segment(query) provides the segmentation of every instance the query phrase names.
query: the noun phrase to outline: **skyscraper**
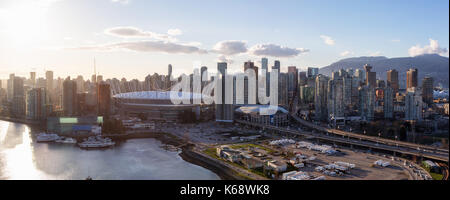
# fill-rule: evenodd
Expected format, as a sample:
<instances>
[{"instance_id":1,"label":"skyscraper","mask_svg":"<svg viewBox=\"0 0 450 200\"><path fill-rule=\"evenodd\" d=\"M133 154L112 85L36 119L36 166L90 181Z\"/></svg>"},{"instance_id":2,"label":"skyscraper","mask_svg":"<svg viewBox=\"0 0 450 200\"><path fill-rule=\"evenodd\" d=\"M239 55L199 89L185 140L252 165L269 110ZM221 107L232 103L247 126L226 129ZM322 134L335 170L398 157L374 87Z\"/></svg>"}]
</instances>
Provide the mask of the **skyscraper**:
<instances>
[{"instance_id":1,"label":"skyscraper","mask_svg":"<svg viewBox=\"0 0 450 200\"><path fill-rule=\"evenodd\" d=\"M248 61L244 63L244 72L249 69L253 70L255 74L256 82L256 90L257 92L257 88L258 72L258 67L255 66L253 62L249 61ZM244 79L244 103L246 104L250 104L249 100L248 98L250 94L248 93L250 92L249 87L249 80L247 76L245 76ZM256 94L257 96L257 93Z\"/></svg>"},{"instance_id":2,"label":"skyscraper","mask_svg":"<svg viewBox=\"0 0 450 200\"><path fill-rule=\"evenodd\" d=\"M97 94L98 98L97 102L98 104L98 115L106 117L108 117L110 113L111 105L111 91L110 84L103 82L102 82L98 84L98 90Z\"/></svg>"},{"instance_id":3,"label":"skyscraper","mask_svg":"<svg viewBox=\"0 0 450 200\"><path fill-rule=\"evenodd\" d=\"M266 58L262 58L261 60L261 73L263 73L262 71L265 71L265 75L264 73L266 79L266 96L269 96L270 94L270 75L268 67L268 59ZM264 74L260 74L262 75Z\"/></svg>"},{"instance_id":4,"label":"skyscraper","mask_svg":"<svg viewBox=\"0 0 450 200\"><path fill-rule=\"evenodd\" d=\"M306 72L299 72L299 78L298 83L299 81L299 86L303 86L307 85L307 76Z\"/></svg>"},{"instance_id":5,"label":"skyscraper","mask_svg":"<svg viewBox=\"0 0 450 200\"><path fill-rule=\"evenodd\" d=\"M233 122L233 105L231 104L226 104L225 100L226 98L225 94L226 89L226 85L225 78L227 74L227 63L223 62L219 62L221 63L218 63L218 71L221 77L217 77L217 81L221 81L221 88L219 88L219 91L213 91L216 93L221 93L221 103L217 103L215 104L216 114L216 121L221 122Z\"/></svg>"},{"instance_id":6,"label":"skyscraper","mask_svg":"<svg viewBox=\"0 0 450 200\"><path fill-rule=\"evenodd\" d=\"M289 66L288 69L288 99L290 103L292 102L294 98L297 94L298 86L298 69L295 67L297 66Z\"/></svg>"},{"instance_id":7,"label":"skyscraper","mask_svg":"<svg viewBox=\"0 0 450 200\"><path fill-rule=\"evenodd\" d=\"M47 99L46 92L45 88L33 88L27 92L26 99L26 115L27 119L34 120L42 120L46 119L47 113L46 114Z\"/></svg>"},{"instance_id":8,"label":"skyscraper","mask_svg":"<svg viewBox=\"0 0 450 200\"><path fill-rule=\"evenodd\" d=\"M318 75L319 71L319 68L308 67L307 69L307 73L308 77L313 77L317 75Z\"/></svg>"},{"instance_id":9,"label":"skyscraper","mask_svg":"<svg viewBox=\"0 0 450 200\"><path fill-rule=\"evenodd\" d=\"M315 93L314 97L315 115L316 120L319 120L324 121L328 119L327 102L327 96L328 79L326 76L322 75L318 75L315 79Z\"/></svg>"},{"instance_id":10,"label":"skyscraper","mask_svg":"<svg viewBox=\"0 0 450 200\"><path fill-rule=\"evenodd\" d=\"M406 80L407 89L411 88L419 86L418 85L418 70L416 68L412 68L407 71L407 82Z\"/></svg>"},{"instance_id":11,"label":"skyscraper","mask_svg":"<svg viewBox=\"0 0 450 200\"><path fill-rule=\"evenodd\" d=\"M47 84L46 88L48 92L48 93L52 93L50 92L53 91L53 71L46 71L46 84Z\"/></svg>"},{"instance_id":12,"label":"skyscraper","mask_svg":"<svg viewBox=\"0 0 450 200\"><path fill-rule=\"evenodd\" d=\"M34 89L36 82L36 72L30 72L30 81L31 87L33 87Z\"/></svg>"},{"instance_id":13,"label":"skyscraper","mask_svg":"<svg viewBox=\"0 0 450 200\"><path fill-rule=\"evenodd\" d=\"M262 70L266 70L267 73L268 71L268 59L266 58L262 58L261 61L261 68Z\"/></svg>"},{"instance_id":14,"label":"skyscraper","mask_svg":"<svg viewBox=\"0 0 450 200\"><path fill-rule=\"evenodd\" d=\"M339 76L335 76L330 80L328 81L327 102L328 119L333 118L337 118L344 117L344 112L345 108L344 101L344 91L343 78Z\"/></svg>"},{"instance_id":15,"label":"skyscraper","mask_svg":"<svg viewBox=\"0 0 450 200\"><path fill-rule=\"evenodd\" d=\"M393 103L394 97L394 92L393 88L392 88L388 86L384 88L384 100L383 104L384 118L388 119L392 119L393 118L394 106L394 101Z\"/></svg>"},{"instance_id":16,"label":"skyscraper","mask_svg":"<svg viewBox=\"0 0 450 200\"><path fill-rule=\"evenodd\" d=\"M98 83L97 82L97 78L96 74L95 74L91 76L91 80L92 84Z\"/></svg>"},{"instance_id":17,"label":"skyscraper","mask_svg":"<svg viewBox=\"0 0 450 200\"><path fill-rule=\"evenodd\" d=\"M7 100L10 101L13 99L14 80L15 74L11 74L10 73L9 78L7 81Z\"/></svg>"},{"instance_id":18,"label":"skyscraper","mask_svg":"<svg viewBox=\"0 0 450 200\"><path fill-rule=\"evenodd\" d=\"M376 80L376 87L380 88L384 88L386 85L384 80Z\"/></svg>"},{"instance_id":19,"label":"skyscraper","mask_svg":"<svg viewBox=\"0 0 450 200\"><path fill-rule=\"evenodd\" d=\"M354 100L355 96L354 92L355 88L354 87L353 76L348 73L348 71L344 71L346 72L341 75L343 86L343 96L344 112L345 116L351 109L352 105L356 104L355 101L356 99L357 101L357 94L355 99Z\"/></svg>"},{"instance_id":20,"label":"skyscraper","mask_svg":"<svg viewBox=\"0 0 450 200\"><path fill-rule=\"evenodd\" d=\"M172 66L170 63L168 66L168 73L169 79L172 75Z\"/></svg>"},{"instance_id":21,"label":"skyscraper","mask_svg":"<svg viewBox=\"0 0 450 200\"><path fill-rule=\"evenodd\" d=\"M25 106L25 99L24 82L24 78L18 77L14 77L13 83L13 87L12 110L12 115L16 117L20 117L24 116L26 111Z\"/></svg>"},{"instance_id":22,"label":"skyscraper","mask_svg":"<svg viewBox=\"0 0 450 200\"><path fill-rule=\"evenodd\" d=\"M364 70L358 69L355 70L355 75L354 77L358 79L358 85L362 84L360 83L365 83L365 73L362 71Z\"/></svg>"},{"instance_id":23,"label":"skyscraper","mask_svg":"<svg viewBox=\"0 0 450 200\"><path fill-rule=\"evenodd\" d=\"M423 102L429 105L431 105L433 102L433 78L431 77L424 77L422 81L422 94Z\"/></svg>"},{"instance_id":24,"label":"skyscraper","mask_svg":"<svg viewBox=\"0 0 450 200\"><path fill-rule=\"evenodd\" d=\"M96 83L101 83L103 80L103 76L102 75L98 75L96 79Z\"/></svg>"},{"instance_id":25,"label":"skyscraper","mask_svg":"<svg viewBox=\"0 0 450 200\"><path fill-rule=\"evenodd\" d=\"M398 75L398 71L394 69L387 71L387 86L392 88L394 93L394 94L398 93L399 87Z\"/></svg>"},{"instance_id":26,"label":"skyscraper","mask_svg":"<svg viewBox=\"0 0 450 200\"><path fill-rule=\"evenodd\" d=\"M84 86L84 81L83 76L79 75L79 77L78 75L76 80L77 86L77 92L79 93L83 93L85 91Z\"/></svg>"},{"instance_id":27,"label":"skyscraper","mask_svg":"<svg viewBox=\"0 0 450 200\"><path fill-rule=\"evenodd\" d=\"M376 87L376 72L371 72L372 66L371 66L367 64L363 66L365 67L364 68L366 72L366 85L370 87Z\"/></svg>"},{"instance_id":28,"label":"skyscraper","mask_svg":"<svg viewBox=\"0 0 450 200\"><path fill-rule=\"evenodd\" d=\"M421 91L414 87L407 89L407 92L405 98L405 120L418 121L420 121L422 118L423 101L422 100Z\"/></svg>"},{"instance_id":29,"label":"skyscraper","mask_svg":"<svg viewBox=\"0 0 450 200\"><path fill-rule=\"evenodd\" d=\"M278 69L280 72L281 64L280 66L280 61L279 60L275 60L274 63L274 67L273 65L272 69Z\"/></svg>"},{"instance_id":30,"label":"skyscraper","mask_svg":"<svg viewBox=\"0 0 450 200\"><path fill-rule=\"evenodd\" d=\"M69 79L71 78L69 76L63 83L63 93L62 98L63 98L62 102L63 112L65 116L73 116L77 114L77 85L75 81Z\"/></svg>"},{"instance_id":31,"label":"skyscraper","mask_svg":"<svg viewBox=\"0 0 450 200\"><path fill-rule=\"evenodd\" d=\"M375 97L375 90L374 88L367 85L359 87L359 92L360 96L359 98L360 102L360 106L359 111L362 119L369 121L373 120L374 116L375 102L376 102Z\"/></svg>"},{"instance_id":32,"label":"skyscraper","mask_svg":"<svg viewBox=\"0 0 450 200\"><path fill-rule=\"evenodd\" d=\"M201 81L201 90L202 92L204 87L205 87L209 80L209 75L206 76L208 77L203 77L204 72L207 72L207 68L206 66L202 66L200 71Z\"/></svg>"},{"instance_id":33,"label":"skyscraper","mask_svg":"<svg viewBox=\"0 0 450 200\"><path fill-rule=\"evenodd\" d=\"M253 69L255 73L256 79L257 81L258 79L258 66L257 68L254 64L254 62L248 61L244 63L244 72L248 69Z\"/></svg>"},{"instance_id":34,"label":"skyscraper","mask_svg":"<svg viewBox=\"0 0 450 200\"><path fill-rule=\"evenodd\" d=\"M289 104L288 84L289 78L287 73L279 73L278 80L278 104L284 106L288 106Z\"/></svg>"}]
</instances>

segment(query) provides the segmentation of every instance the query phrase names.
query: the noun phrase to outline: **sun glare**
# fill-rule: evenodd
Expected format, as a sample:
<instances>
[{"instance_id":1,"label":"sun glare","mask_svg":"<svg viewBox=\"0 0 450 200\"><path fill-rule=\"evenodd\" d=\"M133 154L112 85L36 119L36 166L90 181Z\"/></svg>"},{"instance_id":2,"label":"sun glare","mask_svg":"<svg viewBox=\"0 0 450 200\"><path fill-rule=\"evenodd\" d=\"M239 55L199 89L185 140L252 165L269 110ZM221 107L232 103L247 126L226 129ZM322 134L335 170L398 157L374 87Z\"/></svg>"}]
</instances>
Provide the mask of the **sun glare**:
<instances>
[{"instance_id":1,"label":"sun glare","mask_svg":"<svg viewBox=\"0 0 450 200\"><path fill-rule=\"evenodd\" d=\"M5 38L7 42L12 44L12 46L19 49L24 48L29 48L42 42L48 35L47 31L47 27L46 12L47 8L33 3L26 4L19 4L11 5L10 7L0 8L0 23L1 27L0 32Z\"/></svg>"}]
</instances>

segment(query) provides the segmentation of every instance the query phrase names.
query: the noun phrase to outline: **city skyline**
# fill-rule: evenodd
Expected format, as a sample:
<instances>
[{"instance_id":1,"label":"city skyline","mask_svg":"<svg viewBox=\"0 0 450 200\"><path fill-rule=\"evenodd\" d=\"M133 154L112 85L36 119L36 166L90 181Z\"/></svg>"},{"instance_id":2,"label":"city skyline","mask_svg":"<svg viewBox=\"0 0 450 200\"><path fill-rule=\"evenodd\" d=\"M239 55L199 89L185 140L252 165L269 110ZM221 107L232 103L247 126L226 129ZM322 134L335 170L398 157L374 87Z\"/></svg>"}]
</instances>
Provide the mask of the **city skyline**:
<instances>
[{"instance_id":1,"label":"city skyline","mask_svg":"<svg viewBox=\"0 0 450 200\"><path fill-rule=\"evenodd\" d=\"M268 57L270 69L274 60L280 60L282 64L282 71L287 71L287 66L297 66L302 72L308 67L322 67L346 57L371 56L404 57L432 53L448 57L448 2L402 1L394 2L354 2L346 1L337 3L297 2L286 1L282 4L271 2L233 2L229 3L207 2L190 3L175 1L171 4L164 3L133 0L125 1L105 0L86 3L82 1L47 0L45 1L18 1L1 1L0 6L0 41L3 45L0 49L0 79L6 79L11 72L19 76L28 77L31 70L37 72L37 77L44 77L45 70L53 70L56 77L83 75L86 79L94 73L94 57L97 61L97 72L107 78L111 77L143 80L146 75L155 73L166 74L168 63L174 66L174 75L192 72L193 63L196 62L214 69L218 61L227 61L230 71L240 71L244 62L248 60L255 61L256 66L261 67L261 57ZM92 10L99 7L103 8L86 14L83 10ZM215 12L219 9L233 12ZM423 16L416 13L428 13ZM204 20L206 15L210 20Z\"/></svg>"}]
</instances>

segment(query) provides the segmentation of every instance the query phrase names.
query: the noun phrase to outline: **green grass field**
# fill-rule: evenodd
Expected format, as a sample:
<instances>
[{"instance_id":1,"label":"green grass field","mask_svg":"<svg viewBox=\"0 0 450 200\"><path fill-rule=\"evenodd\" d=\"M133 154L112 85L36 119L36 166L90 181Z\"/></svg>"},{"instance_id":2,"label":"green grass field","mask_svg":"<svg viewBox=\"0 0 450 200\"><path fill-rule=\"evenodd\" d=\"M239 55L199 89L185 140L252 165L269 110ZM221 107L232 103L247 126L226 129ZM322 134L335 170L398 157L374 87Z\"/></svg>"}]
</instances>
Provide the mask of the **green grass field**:
<instances>
[{"instance_id":1,"label":"green grass field","mask_svg":"<svg viewBox=\"0 0 450 200\"><path fill-rule=\"evenodd\" d=\"M230 148L235 149L245 148L252 147L261 149L267 152L267 153L271 153L275 151L273 150L260 145L254 144L233 144L235 145L230 145Z\"/></svg>"}]
</instances>

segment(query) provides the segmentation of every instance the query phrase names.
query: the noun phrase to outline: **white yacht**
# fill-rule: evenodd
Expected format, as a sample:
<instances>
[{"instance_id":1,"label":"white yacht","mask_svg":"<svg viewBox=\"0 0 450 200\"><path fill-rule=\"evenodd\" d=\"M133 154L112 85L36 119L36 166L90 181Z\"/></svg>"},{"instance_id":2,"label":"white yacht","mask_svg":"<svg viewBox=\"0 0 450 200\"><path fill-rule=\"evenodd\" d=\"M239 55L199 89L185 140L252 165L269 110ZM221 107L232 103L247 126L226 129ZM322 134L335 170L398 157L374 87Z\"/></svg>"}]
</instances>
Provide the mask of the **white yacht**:
<instances>
[{"instance_id":1,"label":"white yacht","mask_svg":"<svg viewBox=\"0 0 450 200\"><path fill-rule=\"evenodd\" d=\"M56 134L48 133L42 132L44 133L39 133L36 138L37 138L37 142L52 142L58 140L60 137Z\"/></svg>"},{"instance_id":2,"label":"white yacht","mask_svg":"<svg viewBox=\"0 0 450 200\"><path fill-rule=\"evenodd\" d=\"M57 143L72 144L76 144L77 142L77 140L73 138L68 137L64 138L60 137L62 138L60 138L57 140L56 141Z\"/></svg>"},{"instance_id":3,"label":"white yacht","mask_svg":"<svg viewBox=\"0 0 450 200\"><path fill-rule=\"evenodd\" d=\"M113 146L115 145L115 141L114 143L110 138L104 138L99 136L95 137L91 137L93 136L90 137L86 139L82 142L78 144L81 148L103 148Z\"/></svg>"}]
</instances>

